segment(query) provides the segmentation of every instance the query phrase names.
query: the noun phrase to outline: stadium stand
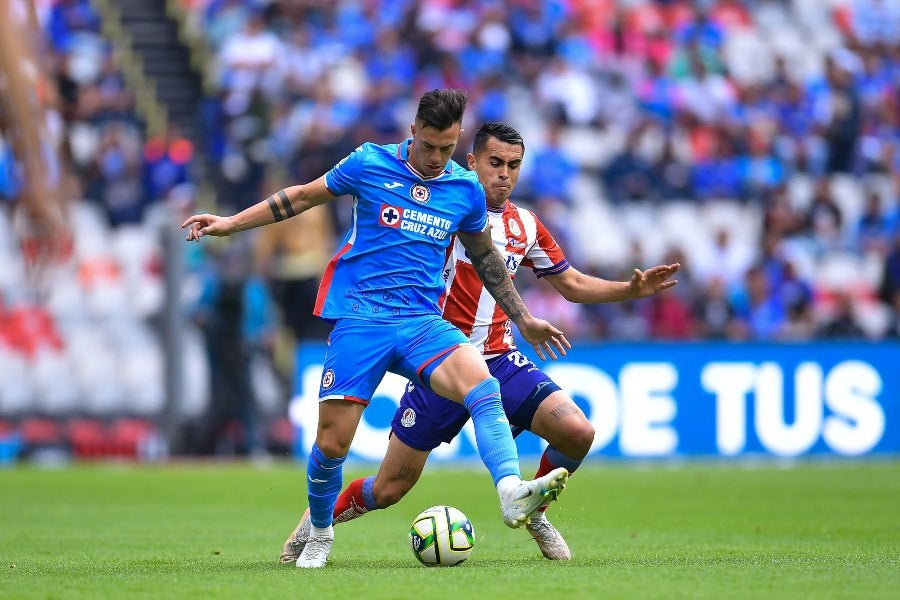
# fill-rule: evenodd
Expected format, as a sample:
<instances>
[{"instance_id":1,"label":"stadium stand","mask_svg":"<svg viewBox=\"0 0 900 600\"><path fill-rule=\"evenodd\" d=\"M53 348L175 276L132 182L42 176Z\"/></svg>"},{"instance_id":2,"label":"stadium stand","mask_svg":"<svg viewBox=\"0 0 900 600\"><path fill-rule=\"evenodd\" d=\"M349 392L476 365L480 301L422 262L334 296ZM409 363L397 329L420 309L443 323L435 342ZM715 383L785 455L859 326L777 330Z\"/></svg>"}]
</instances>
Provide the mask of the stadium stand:
<instances>
[{"instance_id":1,"label":"stadium stand","mask_svg":"<svg viewBox=\"0 0 900 600\"><path fill-rule=\"evenodd\" d=\"M125 0L41 0L37 4L57 88L47 113L78 177L68 208L74 233L72 253L54 267L47 293L35 293L14 223L15 167L7 144L0 144L0 419L23 434L25 446L71 444L83 456L134 456L164 405L163 346L159 320L165 297L161 233L166 207L189 213L199 202L236 212L291 180L312 180L364 140L395 141L405 136L417 93L434 87L457 86L469 90L468 132L484 120L509 120L524 133L528 149L517 201L536 210L555 232L572 261L597 275L619 279L632 268L677 257L685 266L673 299L659 297L621 306L585 307L564 313L572 340L655 339L807 340L833 336L874 340L900 337L900 9L896 3L861 0L706 0L562 0L522 1L384 0L171 0L157 4ZM201 416L209 405L208 362L199 323L187 321L185 417ZM204 277L220 266L221 246L185 249L184 313L189 316L199 303ZM284 431L283 408L270 373L289 374L288 361L269 343L256 381L273 431ZM521 277L522 291L538 305L541 291L532 279ZM122 443L92 446L97 433L114 429ZM339 232L347 222L346 204L338 202L332 216ZM46 417L72 421L69 427L46 426ZM463 138L457 160L471 142Z\"/></svg>"}]
</instances>

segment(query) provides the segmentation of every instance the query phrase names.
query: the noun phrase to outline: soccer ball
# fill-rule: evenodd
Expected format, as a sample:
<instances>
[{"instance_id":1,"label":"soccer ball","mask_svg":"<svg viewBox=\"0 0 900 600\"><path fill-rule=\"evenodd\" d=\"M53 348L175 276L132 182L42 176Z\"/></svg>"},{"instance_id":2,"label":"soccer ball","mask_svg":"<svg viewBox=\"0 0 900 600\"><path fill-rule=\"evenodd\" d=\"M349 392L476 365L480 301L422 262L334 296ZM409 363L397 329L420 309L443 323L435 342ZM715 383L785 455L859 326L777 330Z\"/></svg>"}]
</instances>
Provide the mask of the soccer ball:
<instances>
[{"instance_id":1,"label":"soccer ball","mask_svg":"<svg viewBox=\"0 0 900 600\"><path fill-rule=\"evenodd\" d=\"M412 551L418 560L428 566L454 566L466 560L474 547L474 527L464 513L454 507L441 505L428 508L414 518L409 534Z\"/></svg>"}]
</instances>

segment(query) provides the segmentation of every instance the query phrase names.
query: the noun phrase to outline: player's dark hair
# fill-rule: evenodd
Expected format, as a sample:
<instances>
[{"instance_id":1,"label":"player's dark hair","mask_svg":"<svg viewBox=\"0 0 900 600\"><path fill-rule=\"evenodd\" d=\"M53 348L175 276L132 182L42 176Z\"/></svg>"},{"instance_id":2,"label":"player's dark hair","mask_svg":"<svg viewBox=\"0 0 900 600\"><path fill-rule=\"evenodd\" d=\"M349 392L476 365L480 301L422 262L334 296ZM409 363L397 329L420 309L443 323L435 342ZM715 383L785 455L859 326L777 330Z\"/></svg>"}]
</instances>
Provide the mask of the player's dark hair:
<instances>
[{"instance_id":1,"label":"player's dark hair","mask_svg":"<svg viewBox=\"0 0 900 600\"><path fill-rule=\"evenodd\" d=\"M524 152L525 147L523 138L519 132L509 124L502 122L486 122L480 126L475 134L473 144L473 153L477 154L482 151L485 147L489 138L495 138L504 143L521 146Z\"/></svg>"},{"instance_id":2,"label":"player's dark hair","mask_svg":"<svg viewBox=\"0 0 900 600\"><path fill-rule=\"evenodd\" d=\"M417 123L432 127L440 131L448 129L455 123L461 123L467 102L467 96L463 90L455 89L436 89L424 94L420 99L415 119Z\"/></svg>"}]
</instances>

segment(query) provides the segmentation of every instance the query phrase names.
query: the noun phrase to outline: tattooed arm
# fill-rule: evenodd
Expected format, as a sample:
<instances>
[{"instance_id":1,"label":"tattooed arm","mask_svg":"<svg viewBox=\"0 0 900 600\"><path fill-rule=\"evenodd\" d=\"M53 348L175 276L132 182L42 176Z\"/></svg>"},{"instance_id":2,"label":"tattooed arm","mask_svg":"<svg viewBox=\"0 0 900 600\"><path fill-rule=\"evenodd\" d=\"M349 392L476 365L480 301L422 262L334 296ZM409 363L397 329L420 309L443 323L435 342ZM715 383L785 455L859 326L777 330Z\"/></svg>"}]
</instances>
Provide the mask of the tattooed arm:
<instances>
[{"instance_id":1,"label":"tattooed arm","mask_svg":"<svg viewBox=\"0 0 900 600\"><path fill-rule=\"evenodd\" d=\"M327 189L324 175L316 180L307 184L288 187L235 215L228 217L207 214L195 215L189 218L182 224L181 228L190 227L185 239L198 241L203 235L220 236L227 236L231 234L280 221L295 216L313 207L332 201L336 196Z\"/></svg>"},{"instance_id":2,"label":"tattooed arm","mask_svg":"<svg viewBox=\"0 0 900 600\"><path fill-rule=\"evenodd\" d=\"M514 286L508 272L501 254L496 248L489 232L489 227L479 234L472 235L459 232L458 237L465 248L474 268L485 286L509 318L516 324L524 338L533 345L539 357L545 360L545 350L552 358L557 359L553 346L564 356L570 345L563 333L547 322L531 315Z\"/></svg>"},{"instance_id":3,"label":"tattooed arm","mask_svg":"<svg viewBox=\"0 0 900 600\"><path fill-rule=\"evenodd\" d=\"M508 272L502 256L495 246L487 228L482 234L472 235L458 233L458 237L465 247L472 264L486 288L495 299L501 308L512 321L518 325L522 319L530 314L514 286Z\"/></svg>"}]
</instances>

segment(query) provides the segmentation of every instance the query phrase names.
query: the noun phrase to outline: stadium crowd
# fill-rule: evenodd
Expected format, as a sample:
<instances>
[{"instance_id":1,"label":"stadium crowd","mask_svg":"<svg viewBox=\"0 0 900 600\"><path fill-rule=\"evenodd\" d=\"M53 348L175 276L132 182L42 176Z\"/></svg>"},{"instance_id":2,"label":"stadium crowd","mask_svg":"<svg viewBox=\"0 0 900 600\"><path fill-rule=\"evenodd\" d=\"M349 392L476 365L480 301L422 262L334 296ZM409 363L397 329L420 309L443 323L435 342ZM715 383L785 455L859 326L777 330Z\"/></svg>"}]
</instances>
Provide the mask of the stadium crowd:
<instances>
[{"instance_id":1,"label":"stadium crowd","mask_svg":"<svg viewBox=\"0 0 900 600\"><path fill-rule=\"evenodd\" d=\"M243 209L288 182L313 180L365 140L387 143L405 138L414 109L409 100L432 88L457 87L468 90L467 134L484 121L507 120L524 133L527 148L516 203L533 208L558 236L566 253L589 273L623 280L634 266L679 262L684 266L675 291L636 302L588 307L564 303L526 275L519 286L535 314L551 315L573 341L890 339L900 337L900 5L896 0L422 0L181 0L191 34L212 56L215 90L197 110L204 137L189 142L172 126L162 138L148 138L122 74L118 51L101 35L100 21L89 0L41 0L36 5L46 36L50 77L39 90L51 138L75 176L66 180L74 239L46 282L20 251L12 206L17 184L9 144L0 149L0 417L38 409L45 412L73 410L155 413L162 406L162 356L156 323L163 306L162 252L157 230L163 206L192 210L200 184L211 183L222 214ZM203 352L203 335L230 336L247 356L271 358L281 328L295 339L323 339L322 325L285 307L309 304L317 279L350 215L346 200L273 234L247 235L248 245L185 249L188 277L184 307L193 324L187 345L193 407L203 406L210 389L205 374L222 366ZM216 310L248 308L237 331L212 331ZM253 385L277 411L279 392L257 360ZM462 163L472 141L465 135L455 158ZM224 288L232 303L211 303ZM200 161L207 165L204 182L195 175ZM29 371L33 378L3 377Z\"/></svg>"},{"instance_id":2,"label":"stadium crowd","mask_svg":"<svg viewBox=\"0 0 900 600\"><path fill-rule=\"evenodd\" d=\"M195 30L215 57L220 94L207 105L206 152L221 169L220 201L234 211L256 201L268 166L282 163L297 182L315 178L363 140L391 141L405 136L409 119L408 99L429 88L455 86L470 90L469 131L487 120L508 120L525 133L528 146L519 203L535 208L561 235L565 251L607 277L620 279L632 266L680 260L687 267L677 292L639 303L591 308L551 304L552 296L525 282L534 309L560 315L575 339L672 339L793 340L823 337L874 338L897 335L898 130L900 9L895 1L794 2L549 0L541 2L492 1L350 2L213 0L187 3ZM337 210L333 218L342 225L349 212Z\"/></svg>"}]
</instances>

